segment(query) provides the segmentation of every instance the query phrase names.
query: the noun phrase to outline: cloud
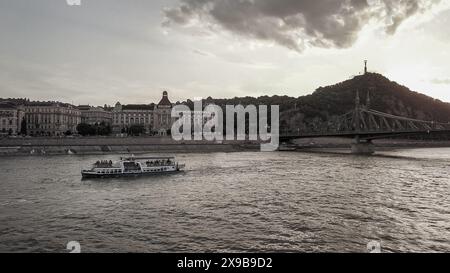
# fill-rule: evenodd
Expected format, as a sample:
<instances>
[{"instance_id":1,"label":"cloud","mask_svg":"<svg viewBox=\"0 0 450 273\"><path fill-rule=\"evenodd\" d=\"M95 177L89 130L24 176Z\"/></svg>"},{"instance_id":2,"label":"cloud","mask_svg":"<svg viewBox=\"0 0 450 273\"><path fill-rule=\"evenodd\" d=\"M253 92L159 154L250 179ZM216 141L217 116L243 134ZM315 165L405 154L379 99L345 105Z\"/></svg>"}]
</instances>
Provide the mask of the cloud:
<instances>
[{"instance_id":1,"label":"cloud","mask_svg":"<svg viewBox=\"0 0 450 273\"><path fill-rule=\"evenodd\" d=\"M164 9L165 20L163 25L167 27L176 25L187 26L196 26L224 30L245 38L272 42L290 49L301 52L307 47L336 48L347 48L353 45L358 38L358 34L366 24L374 23L382 27L389 34L394 34L399 26L407 19L416 14L426 11L442 0L275 0L179 0L179 4L174 7Z\"/></svg>"},{"instance_id":2,"label":"cloud","mask_svg":"<svg viewBox=\"0 0 450 273\"><path fill-rule=\"evenodd\" d=\"M211 53L203 51L198 49L196 49L192 50L193 53L201 56L208 57L215 57L215 55Z\"/></svg>"},{"instance_id":3,"label":"cloud","mask_svg":"<svg viewBox=\"0 0 450 273\"><path fill-rule=\"evenodd\" d=\"M450 78L446 78L442 79L435 79L431 80L431 83L435 84L444 85L450 85Z\"/></svg>"}]
</instances>

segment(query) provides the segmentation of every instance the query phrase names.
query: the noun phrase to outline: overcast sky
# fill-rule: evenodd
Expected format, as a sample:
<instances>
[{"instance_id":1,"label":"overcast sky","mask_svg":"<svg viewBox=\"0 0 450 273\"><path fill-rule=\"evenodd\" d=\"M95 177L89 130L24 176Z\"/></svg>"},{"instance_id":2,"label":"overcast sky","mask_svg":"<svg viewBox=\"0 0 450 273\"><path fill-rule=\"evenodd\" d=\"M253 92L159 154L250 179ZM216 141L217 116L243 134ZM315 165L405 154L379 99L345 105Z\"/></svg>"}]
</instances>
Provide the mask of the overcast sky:
<instances>
[{"instance_id":1,"label":"overcast sky","mask_svg":"<svg viewBox=\"0 0 450 273\"><path fill-rule=\"evenodd\" d=\"M0 97L25 97L35 100L56 100L78 104L104 105L116 103L143 103L158 102L163 90L168 90L172 101L211 96L217 98L240 96L279 95L299 96L311 93L318 87L340 82L362 72L364 59L369 59L369 70L383 74L391 79L423 93L450 102L450 9L449 0L202 0L81 0L81 6L68 6L65 0L0 0Z\"/></svg>"}]
</instances>

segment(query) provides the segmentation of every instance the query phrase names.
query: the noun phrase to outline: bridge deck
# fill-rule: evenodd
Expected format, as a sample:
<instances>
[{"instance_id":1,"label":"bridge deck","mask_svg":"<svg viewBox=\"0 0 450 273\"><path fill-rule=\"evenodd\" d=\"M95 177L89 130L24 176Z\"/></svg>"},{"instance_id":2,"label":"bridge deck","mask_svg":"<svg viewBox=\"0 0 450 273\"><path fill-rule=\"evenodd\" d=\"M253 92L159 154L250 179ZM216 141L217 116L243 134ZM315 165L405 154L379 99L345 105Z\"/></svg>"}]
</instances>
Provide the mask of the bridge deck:
<instances>
[{"instance_id":1,"label":"bridge deck","mask_svg":"<svg viewBox=\"0 0 450 273\"><path fill-rule=\"evenodd\" d=\"M300 134L288 134L280 135L280 140L284 141L289 140L307 138L314 138L333 137L350 138L354 138L358 136L362 139L367 140L379 139L395 137L410 136L430 135L435 134L450 134L450 130L447 129L443 130L429 130L425 131L413 130L398 131L362 132L348 131L350 132L319 132Z\"/></svg>"}]
</instances>

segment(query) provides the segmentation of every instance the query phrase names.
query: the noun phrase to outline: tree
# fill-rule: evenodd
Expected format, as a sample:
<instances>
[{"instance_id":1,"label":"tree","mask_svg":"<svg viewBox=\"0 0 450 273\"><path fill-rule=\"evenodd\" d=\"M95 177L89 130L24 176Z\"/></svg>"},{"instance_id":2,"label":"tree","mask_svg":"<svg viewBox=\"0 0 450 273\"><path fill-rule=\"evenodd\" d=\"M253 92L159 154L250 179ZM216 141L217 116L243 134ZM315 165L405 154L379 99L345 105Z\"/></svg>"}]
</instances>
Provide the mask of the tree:
<instances>
[{"instance_id":1,"label":"tree","mask_svg":"<svg viewBox=\"0 0 450 273\"><path fill-rule=\"evenodd\" d=\"M104 122L99 123L101 124L96 125L96 131L98 135L105 136L110 135L112 133L112 129L110 125Z\"/></svg>"},{"instance_id":2,"label":"tree","mask_svg":"<svg viewBox=\"0 0 450 273\"><path fill-rule=\"evenodd\" d=\"M77 130L80 135L84 136L95 135L96 133L96 129L91 125L85 123L81 123L77 125Z\"/></svg>"},{"instance_id":3,"label":"tree","mask_svg":"<svg viewBox=\"0 0 450 273\"><path fill-rule=\"evenodd\" d=\"M132 126L128 128L128 133L129 135L138 136L144 133L145 133L145 129L143 125L132 125Z\"/></svg>"},{"instance_id":4,"label":"tree","mask_svg":"<svg viewBox=\"0 0 450 273\"><path fill-rule=\"evenodd\" d=\"M106 136L111 134L112 133L112 129L110 125L104 122L99 123L101 124L89 125L91 124L82 123L77 126L77 130L80 135L85 136L93 136L97 135Z\"/></svg>"}]
</instances>

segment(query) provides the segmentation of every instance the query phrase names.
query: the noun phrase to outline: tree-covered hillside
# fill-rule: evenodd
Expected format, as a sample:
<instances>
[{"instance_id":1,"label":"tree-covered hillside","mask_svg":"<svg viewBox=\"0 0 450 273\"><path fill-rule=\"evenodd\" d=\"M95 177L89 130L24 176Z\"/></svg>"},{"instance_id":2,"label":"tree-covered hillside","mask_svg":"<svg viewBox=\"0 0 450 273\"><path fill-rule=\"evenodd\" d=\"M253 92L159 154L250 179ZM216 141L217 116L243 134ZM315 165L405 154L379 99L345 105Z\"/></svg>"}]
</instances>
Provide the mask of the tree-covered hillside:
<instances>
[{"instance_id":1,"label":"tree-covered hillside","mask_svg":"<svg viewBox=\"0 0 450 273\"><path fill-rule=\"evenodd\" d=\"M424 120L446 122L450 122L450 104L440 101L419 93L410 90L406 87L391 81L382 75L374 73L368 73L349 80L330 86L319 88L310 95L295 98L286 96L264 96L256 98L250 97L245 97L229 99L218 99L208 98L204 103L214 103L221 106L228 105L235 105L239 104L246 105L252 104L257 105L280 105L281 117L281 124L282 128L297 129L308 125L315 121L331 119L334 116L343 114L354 108L355 102L356 92L359 91L360 99L362 104L366 104L367 94L370 93L370 107L375 110L395 115L409 117ZM192 101L186 103L192 107Z\"/></svg>"}]
</instances>

